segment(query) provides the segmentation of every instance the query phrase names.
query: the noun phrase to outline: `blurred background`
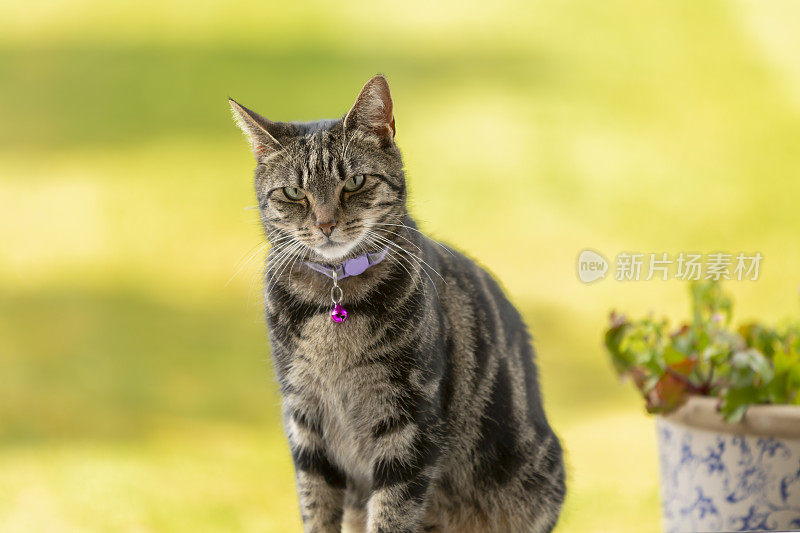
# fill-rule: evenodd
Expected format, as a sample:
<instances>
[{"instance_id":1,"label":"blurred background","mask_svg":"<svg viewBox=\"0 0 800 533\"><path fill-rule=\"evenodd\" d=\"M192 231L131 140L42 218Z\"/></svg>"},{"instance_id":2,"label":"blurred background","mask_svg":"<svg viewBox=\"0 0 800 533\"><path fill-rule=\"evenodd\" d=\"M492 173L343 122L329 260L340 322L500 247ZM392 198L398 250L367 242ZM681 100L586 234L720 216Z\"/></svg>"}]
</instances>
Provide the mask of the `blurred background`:
<instances>
[{"instance_id":1,"label":"blurred background","mask_svg":"<svg viewBox=\"0 0 800 533\"><path fill-rule=\"evenodd\" d=\"M263 237L253 212L252 154L230 117L228 95L276 121L342 116L371 74L386 73L393 91L398 143L405 155L413 213L427 233L458 246L492 270L524 313L536 339L547 410L568 451L569 495L558 531L657 531L660 527L653 421L630 384L619 384L601 347L602 332L612 307L636 316L651 312L677 320L688 313L684 282L602 280L588 286L577 279L575 262L581 249L593 248L612 260L618 252L762 252L760 280L726 284L736 299L736 317L772 320L797 313L800 213L800 5L789 1L466 3L245 2L0 0L0 528L4 531L300 531L292 468L278 413L279 404L262 317L257 275L264 254L254 254Z\"/></svg>"}]
</instances>

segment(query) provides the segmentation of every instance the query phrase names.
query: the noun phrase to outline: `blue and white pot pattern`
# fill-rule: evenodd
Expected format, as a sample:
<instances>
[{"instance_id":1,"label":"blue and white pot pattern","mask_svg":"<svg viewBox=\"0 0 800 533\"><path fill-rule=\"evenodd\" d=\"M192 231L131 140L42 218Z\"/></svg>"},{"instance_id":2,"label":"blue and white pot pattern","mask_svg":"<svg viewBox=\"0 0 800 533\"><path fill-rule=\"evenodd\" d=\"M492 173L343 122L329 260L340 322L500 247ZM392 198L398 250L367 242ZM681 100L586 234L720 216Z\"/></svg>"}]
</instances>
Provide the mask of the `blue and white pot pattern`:
<instances>
[{"instance_id":1,"label":"blue and white pot pattern","mask_svg":"<svg viewBox=\"0 0 800 533\"><path fill-rule=\"evenodd\" d=\"M659 450L663 523L665 532L776 530L800 529L800 439L756 434L744 434L697 427L686 423L678 417L657 417L657 434Z\"/></svg>"}]
</instances>

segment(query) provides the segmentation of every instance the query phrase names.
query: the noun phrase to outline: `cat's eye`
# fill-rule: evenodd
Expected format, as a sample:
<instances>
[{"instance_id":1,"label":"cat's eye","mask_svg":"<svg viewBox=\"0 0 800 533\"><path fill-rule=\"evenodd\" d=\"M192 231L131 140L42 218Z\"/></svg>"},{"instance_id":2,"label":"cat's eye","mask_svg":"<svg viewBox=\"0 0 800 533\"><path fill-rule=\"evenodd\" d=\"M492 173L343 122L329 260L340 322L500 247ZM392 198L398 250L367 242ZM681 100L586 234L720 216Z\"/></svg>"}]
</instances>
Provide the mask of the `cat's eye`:
<instances>
[{"instance_id":1,"label":"cat's eye","mask_svg":"<svg viewBox=\"0 0 800 533\"><path fill-rule=\"evenodd\" d=\"M365 177L362 173L351 177L344 181L344 190L348 192L353 192L361 188L365 182Z\"/></svg>"},{"instance_id":2,"label":"cat's eye","mask_svg":"<svg viewBox=\"0 0 800 533\"><path fill-rule=\"evenodd\" d=\"M286 197L291 200L297 201L302 200L306 196L304 192L300 189L295 187L283 187L283 191Z\"/></svg>"}]
</instances>

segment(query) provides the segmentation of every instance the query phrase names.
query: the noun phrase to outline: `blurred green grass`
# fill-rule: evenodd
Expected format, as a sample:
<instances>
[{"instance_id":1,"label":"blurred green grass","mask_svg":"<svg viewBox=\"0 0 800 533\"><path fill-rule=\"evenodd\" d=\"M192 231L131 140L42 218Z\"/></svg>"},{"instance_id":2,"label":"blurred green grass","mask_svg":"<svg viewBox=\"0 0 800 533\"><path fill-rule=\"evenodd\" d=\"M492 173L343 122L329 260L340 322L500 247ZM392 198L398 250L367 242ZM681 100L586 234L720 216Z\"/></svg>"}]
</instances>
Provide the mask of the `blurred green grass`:
<instances>
[{"instance_id":1,"label":"blurred green grass","mask_svg":"<svg viewBox=\"0 0 800 533\"><path fill-rule=\"evenodd\" d=\"M381 7L317 2L275 6L242 3L118 2L111 6L91 0L0 5L0 400L0 528L4 531L142 530L299 531L290 460L279 422L277 397L254 279L260 257L249 259L262 239L252 210L252 157L231 122L225 99L229 95L275 120L310 119L344 114L364 80L378 71L389 75L395 101L399 143L405 154L413 211L426 231L468 252L497 274L531 325L538 349L547 410L567 449L571 487L560 531L655 531L659 528L656 460L652 425L630 387L616 383L599 343L610 308L680 316L687 304L680 282L604 282L583 286L574 274L576 254L587 246L604 252L759 251L766 256L760 281L730 284L740 317L778 318L796 312L800 250L797 246L800 151L800 45L795 3L591 3L394 4Z\"/></svg>"}]
</instances>

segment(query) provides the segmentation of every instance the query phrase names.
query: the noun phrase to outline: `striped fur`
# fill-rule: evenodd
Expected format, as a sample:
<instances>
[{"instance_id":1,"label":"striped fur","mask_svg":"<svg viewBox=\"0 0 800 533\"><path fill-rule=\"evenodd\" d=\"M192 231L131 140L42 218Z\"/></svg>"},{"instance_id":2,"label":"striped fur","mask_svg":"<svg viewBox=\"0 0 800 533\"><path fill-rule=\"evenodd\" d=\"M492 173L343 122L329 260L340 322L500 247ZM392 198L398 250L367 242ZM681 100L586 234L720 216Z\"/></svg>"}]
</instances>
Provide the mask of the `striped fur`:
<instances>
[{"instance_id":1,"label":"striped fur","mask_svg":"<svg viewBox=\"0 0 800 533\"><path fill-rule=\"evenodd\" d=\"M543 413L533 352L525 324L491 275L463 255L422 235L406 211L406 187L400 154L394 142L393 108L385 79L378 76L369 81L344 119L304 124L274 123L232 102L239 123L252 142L257 161L255 182L263 223L273 247L268 258L265 285L266 312L274 363L283 397L283 416L295 467L303 523L307 532L361 531L376 532L550 531L556 522L566 490L561 448ZM340 325L329 320L331 280L303 266L303 259L332 264L388 245L388 260L341 282L349 319ZM341 184L354 173L368 176L364 187L354 193L345 193ZM288 201L281 189L294 186L306 192L304 202ZM337 222L329 243L316 224L329 220Z\"/></svg>"}]
</instances>

